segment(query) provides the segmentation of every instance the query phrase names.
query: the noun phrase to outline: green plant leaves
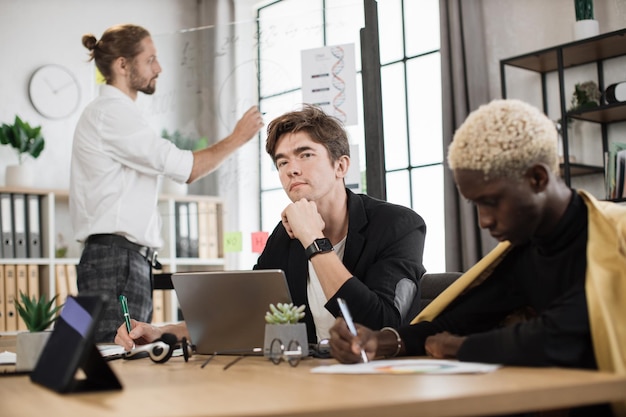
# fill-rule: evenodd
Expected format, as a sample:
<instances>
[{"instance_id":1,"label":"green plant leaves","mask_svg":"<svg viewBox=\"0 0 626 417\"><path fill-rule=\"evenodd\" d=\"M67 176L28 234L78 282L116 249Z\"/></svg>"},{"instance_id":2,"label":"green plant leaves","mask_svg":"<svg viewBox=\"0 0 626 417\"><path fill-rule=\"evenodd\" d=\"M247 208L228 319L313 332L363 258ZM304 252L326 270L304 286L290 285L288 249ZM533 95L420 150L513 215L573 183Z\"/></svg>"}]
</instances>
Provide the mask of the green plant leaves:
<instances>
[{"instance_id":1,"label":"green plant leaves","mask_svg":"<svg viewBox=\"0 0 626 417\"><path fill-rule=\"evenodd\" d=\"M301 305L297 307L292 304L294 303L278 303L277 305L271 304L269 306L270 311L266 312L265 319L266 323L271 324L294 324L300 321L305 315L305 305Z\"/></svg>"},{"instance_id":2,"label":"green plant leaves","mask_svg":"<svg viewBox=\"0 0 626 417\"><path fill-rule=\"evenodd\" d=\"M34 332L42 331L48 328L57 318L57 313L63 306L55 306L56 295L48 302L45 295L42 295L38 301L35 297L30 298L22 292L20 290L20 300L15 300L15 305L19 315L24 321L29 331Z\"/></svg>"},{"instance_id":3,"label":"green plant leaves","mask_svg":"<svg viewBox=\"0 0 626 417\"><path fill-rule=\"evenodd\" d=\"M16 115L15 120L13 125L3 123L0 129L0 144L12 146L17 152L19 163L22 164L24 155L29 155L36 159L41 153L45 146L45 141L41 133L41 126L34 127L21 119Z\"/></svg>"}]
</instances>

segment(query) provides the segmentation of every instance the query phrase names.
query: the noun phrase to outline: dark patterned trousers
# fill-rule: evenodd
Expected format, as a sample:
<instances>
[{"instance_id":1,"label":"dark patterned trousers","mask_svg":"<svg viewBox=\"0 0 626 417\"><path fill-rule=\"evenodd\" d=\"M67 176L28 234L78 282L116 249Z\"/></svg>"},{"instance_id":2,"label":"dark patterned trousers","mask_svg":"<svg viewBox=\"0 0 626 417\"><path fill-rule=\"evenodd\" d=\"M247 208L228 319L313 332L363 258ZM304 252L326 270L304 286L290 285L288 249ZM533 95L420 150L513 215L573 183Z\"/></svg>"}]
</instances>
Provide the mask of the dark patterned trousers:
<instances>
[{"instance_id":1,"label":"dark patterned trousers","mask_svg":"<svg viewBox=\"0 0 626 417\"><path fill-rule=\"evenodd\" d=\"M152 299L152 268L146 259L137 252L116 246L110 246L99 244L87 244L84 249L77 270L77 282L79 295L89 295L98 294L105 298L104 312L102 318L97 325L94 339L96 343L112 343L118 328L124 321L120 303L118 297L123 294L127 297L130 316L137 321L151 322L153 306Z\"/></svg>"}]
</instances>

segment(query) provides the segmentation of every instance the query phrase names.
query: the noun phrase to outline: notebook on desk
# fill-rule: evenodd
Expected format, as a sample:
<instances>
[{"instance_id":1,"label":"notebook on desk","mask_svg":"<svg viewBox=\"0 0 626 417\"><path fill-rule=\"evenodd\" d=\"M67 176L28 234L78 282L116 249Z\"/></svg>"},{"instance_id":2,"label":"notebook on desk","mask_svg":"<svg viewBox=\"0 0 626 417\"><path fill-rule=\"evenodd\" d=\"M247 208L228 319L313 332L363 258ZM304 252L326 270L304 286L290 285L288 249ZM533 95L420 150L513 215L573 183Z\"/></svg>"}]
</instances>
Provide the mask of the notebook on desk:
<instances>
[{"instance_id":1,"label":"notebook on desk","mask_svg":"<svg viewBox=\"0 0 626 417\"><path fill-rule=\"evenodd\" d=\"M202 354L217 354L253 353L255 348L260 348L261 355L264 342L265 322L264 317L270 304L291 303L291 298L283 270L247 270L245 271L231 271L176 273L172 275L173 286L192 341L196 348L196 352Z\"/></svg>"}]
</instances>

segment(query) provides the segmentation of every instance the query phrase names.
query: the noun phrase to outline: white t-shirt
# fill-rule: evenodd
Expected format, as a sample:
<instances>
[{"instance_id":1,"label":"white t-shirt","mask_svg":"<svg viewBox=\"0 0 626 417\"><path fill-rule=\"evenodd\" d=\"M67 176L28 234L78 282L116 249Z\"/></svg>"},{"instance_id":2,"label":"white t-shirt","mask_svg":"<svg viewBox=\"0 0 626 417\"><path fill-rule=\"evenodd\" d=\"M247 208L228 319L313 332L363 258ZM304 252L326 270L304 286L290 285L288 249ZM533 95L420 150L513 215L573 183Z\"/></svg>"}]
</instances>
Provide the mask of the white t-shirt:
<instances>
[{"instance_id":1,"label":"white t-shirt","mask_svg":"<svg viewBox=\"0 0 626 417\"><path fill-rule=\"evenodd\" d=\"M161 222L157 204L159 175L165 175L179 182L185 182L189 177L193 164L193 155L191 151L181 150L169 141L162 138L149 126L142 116L139 108L132 99L117 88L109 85L102 85L99 97L87 106L79 120L75 131L72 152L70 178L70 212L75 239L82 242L91 234L106 233L120 234L141 245L157 248L163 246L160 234Z\"/></svg>"},{"instance_id":2,"label":"white t-shirt","mask_svg":"<svg viewBox=\"0 0 626 417\"><path fill-rule=\"evenodd\" d=\"M335 317L324 307L328 301L322 289L321 285L310 260L308 263L308 273L307 292L308 302L315 325L317 338L318 342L323 339L328 339L330 336L329 331L335 321ZM346 236L336 245L334 245L334 251L341 261L345 251Z\"/></svg>"}]
</instances>

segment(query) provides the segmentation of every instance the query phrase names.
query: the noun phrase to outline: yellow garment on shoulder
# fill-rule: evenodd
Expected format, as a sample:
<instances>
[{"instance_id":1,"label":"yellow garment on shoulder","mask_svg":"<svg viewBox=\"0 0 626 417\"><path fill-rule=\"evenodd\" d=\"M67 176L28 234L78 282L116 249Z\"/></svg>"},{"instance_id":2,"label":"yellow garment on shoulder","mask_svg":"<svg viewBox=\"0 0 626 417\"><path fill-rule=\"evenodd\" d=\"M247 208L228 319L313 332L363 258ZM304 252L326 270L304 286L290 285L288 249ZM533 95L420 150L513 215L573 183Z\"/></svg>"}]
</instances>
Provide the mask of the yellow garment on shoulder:
<instances>
[{"instance_id":1,"label":"yellow garment on shoulder","mask_svg":"<svg viewBox=\"0 0 626 417\"><path fill-rule=\"evenodd\" d=\"M602 371L626 375L626 207L614 203L599 201L585 191L579 191L588 209L588 232L586 282L586 293L593 346L598 367ZM466 290L483 282L512 247L509 242L502 242L454 282L413 319L411 324L423 321L431 321L438 315L456 298ZM616 417L626 417L626 401L612 404Z\"/></svg>"}]
</instances>

